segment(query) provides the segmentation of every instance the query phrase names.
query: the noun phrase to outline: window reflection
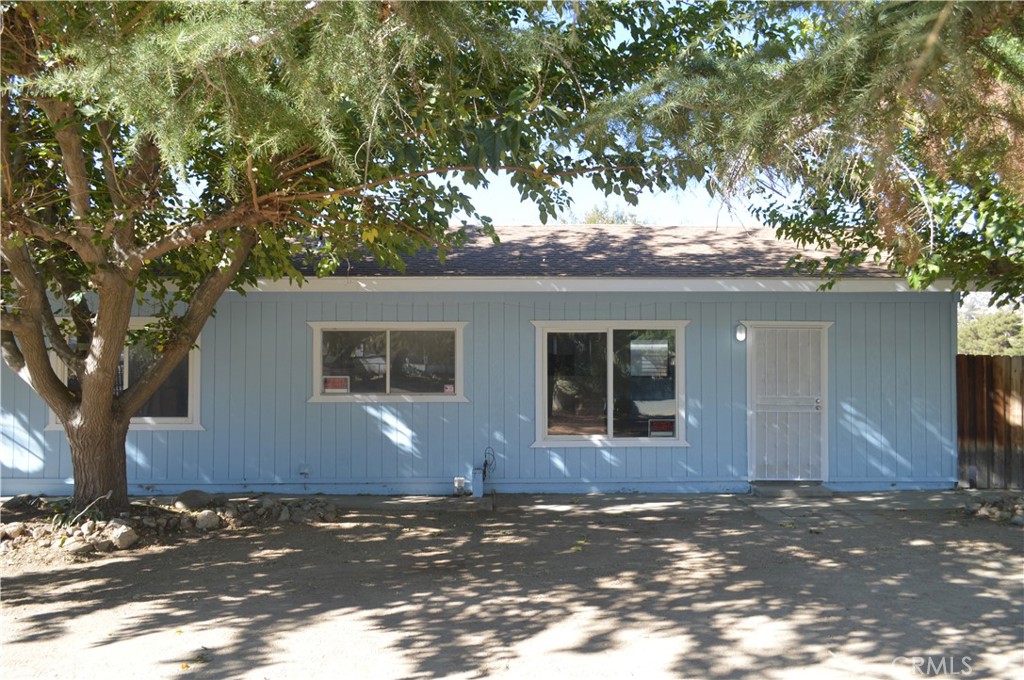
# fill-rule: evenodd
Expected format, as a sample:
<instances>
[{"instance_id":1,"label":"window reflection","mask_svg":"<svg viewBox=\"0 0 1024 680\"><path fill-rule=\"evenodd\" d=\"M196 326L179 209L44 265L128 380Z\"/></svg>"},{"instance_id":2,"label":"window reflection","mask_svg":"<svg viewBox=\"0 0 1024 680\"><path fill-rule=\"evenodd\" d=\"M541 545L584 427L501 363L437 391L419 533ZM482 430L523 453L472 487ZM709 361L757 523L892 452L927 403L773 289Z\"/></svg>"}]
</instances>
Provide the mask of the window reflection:
<instances>
[{"instance_id":1,"label":"window reflection","mask_svg":"<svg viewBox=\"0 0 1024 680\"><path fill-rule=\"evenodd\" d=\"M454 394L455 372L455 358L454 333L449 331L392 331L391 336L390 358L391 378L391 393L444 394Z\"/></svg>"},{"instance_id":2,"label":"window reflection","mask_svg":"<svg viewBox=\"0 0 1024 680\"><path fill-rule=\"evenodd\" d=\"M676 436L677 397L675 331L670 329L623 329L625 330L547 333L547 373L546 378L547 416L547 434L553 436L579 436L608 435L609 418L612 438L651 438ZM608 374L609 364L612 370L611 391L609 396Z\"/></svg>"},{"instance_id":3,"label":"window reflection","mask_svg":"<svg viewBox=\"0 0 1024 680\"><path fill-rule=\"evenodd\" d=\"M675 335L673 330L615 330L613 334L614 360L613 388L614 392L613 430L615 437L671 437L675 435L675 415L677 410L675 376Z\"/></svg>"},{"instance_id":4,"label":"window reflection","mask_svg":"<svg viewBox=\"0 0 1024 680\"><path fill-rule=\"evenodd\" d=\"M322 334L322 394L416 394L455 395L456 371L455 331L445 330L404 331L376 330L325 330Z\"/></svg>"},{"instance_id":5,"label":"window reflection","mask_svg":"<svg viewBox=\"0 0 1024 680\"><path fill-rule=\"evenodd\" d=\"M547 397L548 401L548 435L594 435L607 434L607 333L548 333Z\"/></svg>"}]
</instances>

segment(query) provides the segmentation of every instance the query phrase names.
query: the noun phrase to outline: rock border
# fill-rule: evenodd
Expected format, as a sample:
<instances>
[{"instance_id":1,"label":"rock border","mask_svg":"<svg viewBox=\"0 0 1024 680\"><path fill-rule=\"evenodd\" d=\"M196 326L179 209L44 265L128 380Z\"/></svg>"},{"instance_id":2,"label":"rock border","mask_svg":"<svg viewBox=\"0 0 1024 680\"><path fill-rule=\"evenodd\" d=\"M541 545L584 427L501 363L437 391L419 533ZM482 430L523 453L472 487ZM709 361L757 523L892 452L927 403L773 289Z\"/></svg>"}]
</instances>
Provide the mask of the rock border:
<instances>
[{"instance_id":1,"label":"rock border","mask_svg":"<svg viewBox=\"0 0 1024 680\"><path fill-rule=\"evenodd\" d=\"M346 513L329 499L315 496L291 498L267 494L239 497L209 494L200 490L190 490L180 494L168 503L152 498L146 501L134 501L130 510L115 518L105 519L87 518L73 525L64 525L42 518L53 504L44 496L20 495L0 505L0 509L11 511L29 508L39 515L38 519L0 523L0 552L26 547L58 549L72 555L86 555L90 553L111 553L163 542L174 535L204 534L218 530L286 523L335 523Z\"/></svg>"},{"instance_id":2,"label":"rock border","mask_svg":"<svg viewBox=\"0 0 1024 680\"><path fill-rule=\"evenodd\" d=\"M991 521L1006 522L1016 526L1024 526L1024 495L1020 496L1008 496L993 500L971 501L964 504L963 508L967 515L980 519L986 519Z\"/></svg>"}]
</instances>

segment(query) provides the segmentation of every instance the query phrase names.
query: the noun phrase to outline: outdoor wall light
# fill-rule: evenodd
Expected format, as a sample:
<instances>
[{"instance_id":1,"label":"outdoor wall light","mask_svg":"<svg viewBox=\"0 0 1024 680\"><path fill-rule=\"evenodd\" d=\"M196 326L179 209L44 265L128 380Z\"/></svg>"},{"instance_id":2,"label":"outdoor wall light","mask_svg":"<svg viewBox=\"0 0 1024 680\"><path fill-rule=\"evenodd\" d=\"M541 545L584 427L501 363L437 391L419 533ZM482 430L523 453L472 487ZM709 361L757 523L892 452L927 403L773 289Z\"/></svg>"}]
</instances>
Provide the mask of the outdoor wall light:
<instances>
[{"instance_id":1,"label":"outdoor wall light","mask_svg":"<svg viewBox=\"0 0 1024 680\"><path fill-rule=\"evenodd\" d=\"M742 323L738 323L735 328L735 336L737 341L742 342L746 341L747 334L747 330L746 326Z\"/></svg>"}]
</instances>

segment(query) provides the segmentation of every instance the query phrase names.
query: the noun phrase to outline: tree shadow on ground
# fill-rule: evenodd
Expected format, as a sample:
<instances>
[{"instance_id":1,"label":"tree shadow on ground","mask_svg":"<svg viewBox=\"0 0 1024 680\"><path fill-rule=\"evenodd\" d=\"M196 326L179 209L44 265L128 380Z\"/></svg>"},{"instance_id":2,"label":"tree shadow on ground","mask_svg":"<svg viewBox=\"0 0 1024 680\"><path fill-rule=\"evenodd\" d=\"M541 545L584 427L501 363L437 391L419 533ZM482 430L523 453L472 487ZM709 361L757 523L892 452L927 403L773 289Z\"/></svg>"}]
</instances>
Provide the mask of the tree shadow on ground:
<instances>
[{"instance_id":1,"label":"tree shadow on ground","mask_svg":"<svg viewBox=\"0 0 1024 680\"><path fill-rule=\"evenodd\" d=\"M746 508L695 512L680 504L646 503L634 496L618 512L610 502L597 509L556 508L541 497L493 514L387 508L352 509L339 524L239 530L121 559L98 560L62 570L19 574L3 579L6 658L17 658L19 650L67 649L69 636L90 655L118 651L145 655L151 671L166 674L185 668L195 677L330 677L421 678L505 676L768 678L801 675L912 677L912 657L944 657L950 671L966 657L975 676L994 677L1020 665L1022 596L1020 531L1006 526L968 522L946 511L878 513L879 522L843 526L814 521L768 522ZM113 613L112 628L97 626ZM135 665L140 677L155 674Z\"/></svg>"}]
</instances>

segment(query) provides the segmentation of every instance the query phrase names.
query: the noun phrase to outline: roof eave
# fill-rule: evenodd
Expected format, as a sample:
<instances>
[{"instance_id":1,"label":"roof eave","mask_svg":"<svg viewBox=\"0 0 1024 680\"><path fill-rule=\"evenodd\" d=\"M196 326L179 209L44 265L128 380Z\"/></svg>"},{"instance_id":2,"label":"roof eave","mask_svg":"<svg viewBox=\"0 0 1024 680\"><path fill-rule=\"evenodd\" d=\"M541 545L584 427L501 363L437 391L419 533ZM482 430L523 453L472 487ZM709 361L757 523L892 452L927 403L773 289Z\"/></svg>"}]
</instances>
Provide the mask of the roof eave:
<instances>
[{"instance_id":1,"label":"roof eave","mask_svg":"<svg viewBox=\"0 0 1024 680\"><path fill-rule=\"evenodd\" d=\"M354 292L406 293L419 292L442 293L594 293L705 293L724 292L747 293L763 292L786 293L827 292L836 293L874 293L915 292L904 279L892 276L871 276L849 277L839 280L829 291L822 291L822 279L802 277L507 277L451 276L398 276L309 278L301 285L285 280L263 280L246 289L250 292L278 293L285 292L329 293ZM940 280L928 287L926 292L953 292L951 280Z\"/></svg>"}]
</instances>

